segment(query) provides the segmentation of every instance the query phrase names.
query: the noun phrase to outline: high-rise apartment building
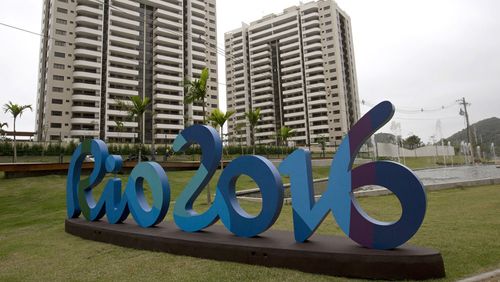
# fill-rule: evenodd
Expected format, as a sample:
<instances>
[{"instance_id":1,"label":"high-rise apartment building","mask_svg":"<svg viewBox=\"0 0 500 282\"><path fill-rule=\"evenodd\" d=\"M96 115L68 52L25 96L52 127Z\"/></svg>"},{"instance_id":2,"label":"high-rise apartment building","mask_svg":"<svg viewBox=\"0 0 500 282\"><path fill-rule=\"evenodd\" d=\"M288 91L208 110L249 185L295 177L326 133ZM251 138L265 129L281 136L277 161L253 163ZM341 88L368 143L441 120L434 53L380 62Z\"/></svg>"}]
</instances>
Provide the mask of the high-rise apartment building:
<instances>
[{"instance_id":1,"label":"high-rise apartment building","mask_svg":"<svg viewBox=\"0 0 500 282\"><path fill-rule=\"evenodd\" d=\"M208 96L206 100L208 111L218 107L217 81L216 14L215 0L44 0L42 29L44 36L41 45L37 109L37 140L57 140L61 138L99 138L113 142L130 142L136 139L138 123L130 118L117 101L128 101L131 96L147 97L153 101L143 121L144 133L142 137L146 142L171 143L178 133L188 124L198 123L203 121L202 104L186 105L184 101L184 80L199 77L203 68L209 68Z\"/></svg>"},{"instance_id":2,"label":"high-rise apartment building","mask_svg":"<svg viewBox=\"0 0 500 282\"><path fill-rule=\"evenodd\" d=\"M335 2L330 0L322 0L288 8L280 15L270 15L225 34L227 99L228 110L237 112L228 122L228 130L231 140L248 144L252 137L245 113L260 108L262 118L259 122L255 135L257 144L277 144L280 128L284 126L294 129L295 134L290 140L300 147L316 143L322 139L332 145L338 144L343 136L358 119L360 114L351 25L349 16L339 8Z\"/></svg>"}]
</instances>

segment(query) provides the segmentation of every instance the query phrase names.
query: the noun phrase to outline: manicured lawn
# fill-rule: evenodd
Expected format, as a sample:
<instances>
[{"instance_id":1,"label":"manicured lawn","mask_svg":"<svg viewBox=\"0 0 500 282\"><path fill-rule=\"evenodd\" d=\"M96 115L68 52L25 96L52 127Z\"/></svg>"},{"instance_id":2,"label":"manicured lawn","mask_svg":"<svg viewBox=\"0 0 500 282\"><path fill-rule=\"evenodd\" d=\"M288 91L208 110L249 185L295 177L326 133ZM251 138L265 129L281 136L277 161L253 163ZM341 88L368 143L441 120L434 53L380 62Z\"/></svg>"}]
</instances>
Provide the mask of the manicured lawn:
<instances>
[{"instance_id":1,"label":"manicured lawn","mask_svg":"<svg viewBox=\"0 0 500 282\"><path fill-rule=\"evenodd\" d=\"M227 280L308 281L312 280L327 281L342 279L281 269L260 267L234 263L220 262L146 251L139 251L81 239L64 233L65 205L65 176L47 176L46 177L13 179L0 179L0 281L49 280L124 280L128 281L147 280L199 280L214 281ZM410 243L417 245L439 249L444 257L447 273L447 282L479 272L500 268L500 185L463 189L458 189L428 193L428 208L425 223ZM369 214L379 219L396 219L400 211L396 199L390 196L359 199L361 204ZM168 172L174 199L193 172ZM291 206L285 205L274 229L292 230ZM339 230L332 217L328 216L317 232L325 234L340 234ZM242 205L249 213L258 214L260 205L242 201ZM253 187L251 180L243 179L237 185ZM205 198L203 193L198 208L203 209L208 207L201 203ZM317 177L329 171L326 169L315 173ZM171 220L172 211L170 209L167 220Z\"/></svg>"}]
</instances>

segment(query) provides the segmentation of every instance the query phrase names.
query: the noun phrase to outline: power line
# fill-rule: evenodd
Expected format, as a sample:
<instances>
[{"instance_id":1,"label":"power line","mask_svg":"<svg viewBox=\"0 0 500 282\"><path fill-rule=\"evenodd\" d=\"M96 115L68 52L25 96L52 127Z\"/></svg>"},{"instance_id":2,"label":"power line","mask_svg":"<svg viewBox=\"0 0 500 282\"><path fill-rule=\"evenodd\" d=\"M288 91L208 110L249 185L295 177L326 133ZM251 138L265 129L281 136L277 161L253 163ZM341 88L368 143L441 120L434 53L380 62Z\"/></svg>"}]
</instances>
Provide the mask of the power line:
<instances>
[{"instance_id":1,"label":"power line","mask_svg":"<svg viewBox=\"0 0 500 282\"><path fill-rule=\"evenodd\" d=\"M0 25L20 31L28 33L34 35L51 40L67 43L65 44L75 44L75 41L71 42L57 38L46 35L36 32L32 31L19 27L0 22ZM139 59L135 59L140 63L144 63L144 60L138 58ZM228 86L224 83L217 82L217 84L225 86ZM145 45L153 45L153 44L148 42L144 42Z\"/></svg>"},{"instance_id":2,"label":"power line","mask_svg":"<svg viewBox=\"0 0 500 282\"><path fill-rule=\"evenodd\" d=\"M413 109L396 106L395 108L396 112L404 114L418 114L422 113L439 112L445 110L454 106L456 106L456 102L454 102L447 105L444 105L440 107L434 108L423 108L425 107L419 108L413 108ZM362 100L361 104L368 107L374 107L376 103L372 103L366 100Z\"/></svg>"},{"instance_id":3,"label":"power line","mask_svg":"<svg viewBox=\"0 0 500 282\"><path fill-rule=\"evenodd\" d=\"M204 45L208 48L210 48L214 49L207 40L207 37L203 35L199 34L194 34L188 31L186 31L186 35L192 40L194 39L193 35L199 37L197 38L204 41ZM103 10L105 5L107 5L112 9L119 12L126 13L128 12L124 10L123 9L112 4L107 4L101 0L92 0L104 5L103 6ZM226 55L224 49L216 44L215 45L215 51L220 55L225 57ZM169 30L167 28L167 32L173 35L184 37L184 34L177 31ZM141 19L137 20L138 19L134 20L137 21L143 24L147 23L143 20ZM203 37L204 39L201 38Z\"/></svg>"}]
</instances>

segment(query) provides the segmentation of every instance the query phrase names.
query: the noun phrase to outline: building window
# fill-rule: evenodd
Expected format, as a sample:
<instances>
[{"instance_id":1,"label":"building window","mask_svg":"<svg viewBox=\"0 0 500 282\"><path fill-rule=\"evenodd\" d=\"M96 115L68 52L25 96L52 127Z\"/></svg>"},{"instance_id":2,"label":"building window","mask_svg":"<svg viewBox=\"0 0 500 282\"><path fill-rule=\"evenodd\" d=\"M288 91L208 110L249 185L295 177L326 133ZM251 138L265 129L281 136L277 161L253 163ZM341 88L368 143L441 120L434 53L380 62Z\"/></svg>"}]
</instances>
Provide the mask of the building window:
<instances>
[{"instance_id":1,"label":"building window","mask_svg":"<svg viewBox=\"0 0 500 282\"><path fill-rule=\"evenodd\" d=\"M62 93L64 89L61 87L54 87L53 86L52 91L58 93Z\"/></svg>"},{"instance_id":2,"label":"building window","mask_svg":"<svg viewBox=\"0 0 500 282\"><path fill-rule=\"evenodd\" d=\"M65 65L63 64L54 63L54 69L63 69L63 70L65 69Z\"/></svg>"},{"instance_id":3,"label":"building window","mask_svg":"<svg viewBox=\"0 0 500 282\"><path fill-rule=\"evenodd\" d=\"M64 81L64 76L54 75L53 78L53 80L62 81Z\"/></svg>"},{"instance_id":4,"label":"building window","mask_svg":"<svg viewBox=\"0 0 500 282\"><path fill-rule=\"evenodd\" d=\"M52 104L63 104L63 100L61 99L52 99Z\"/></svg>"},{"instance_id":5,"label":"building window","mask_svg":"<svg viewBox=\"0 0 500 282\"><path fill-rule=\"evenodd\" d=\"M63 8L57 8L57 12L65 14L69 13L68 12L68 10Z\"/></svg>"},{"instance_id":6,"label":"building window","mask_svg":"<svg viewBox=\"0 0 500 282\"><path fill-rule=\"evenodd\" d=\"M62 124L60 123L51 123L51 128L62 128Z\"/></svg>"},{"instance_id":7,"label":"building window","mask_svg":"<svg viewBox=\"0 0 500 282\"><path fill-rule=\"evenodd\" d=\"M66 25L67 24L67 20L62 19L58 18L56 19L56 23Z\"/></svg>"},{"instance_id":8,"label":"building window","mask_svg":"<svg viewBox=\"0 0 500 282\"><path fill-rule=\"evenodd\" d=\"M58 29L56 29L55 33L58 35L66 35L66 31Z\"/></svg>"},{"instance_id":9,"label":"building window","mask_svg":"<svg viewBox=\"0 0 500 282\"><path fill-rule=\"evenodd\" d=\"M62 111L53 111L51 112L52 116L62 116Z\"/></svg>"},{"instance_id":10,"label":"building window","mask_svg":"<svg viewBox=\"0 0 500 282\"><path fill-rule=\"evenodd\" d=\"M57 40L55 42L56 47L57 46L65 46L66 44L66 42Z\"/></svg>"}]
</instances>

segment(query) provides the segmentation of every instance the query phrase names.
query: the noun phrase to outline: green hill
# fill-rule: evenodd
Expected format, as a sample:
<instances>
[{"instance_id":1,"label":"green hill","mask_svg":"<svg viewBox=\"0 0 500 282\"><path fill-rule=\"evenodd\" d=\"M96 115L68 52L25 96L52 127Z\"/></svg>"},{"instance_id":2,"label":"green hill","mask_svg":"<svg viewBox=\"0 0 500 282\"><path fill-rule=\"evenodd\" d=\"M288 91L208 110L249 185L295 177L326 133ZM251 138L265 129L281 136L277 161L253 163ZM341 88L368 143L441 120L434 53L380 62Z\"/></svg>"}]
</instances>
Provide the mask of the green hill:
<instances>
[{"instance_id":1,"label":"green hill","mask_svg":"<svg viewBox=\"0 0 500 282\"><path fill-rule=\"evenodd\" d=\"M490 149L491 143L495 144L496 155L500 157L500 119L495 117L494 117L477 122L471 125L472 129L471 128L472 134L471 138L474 143L477 139L477 144L481 146L482 150L485 152L490 153ZM465 128L446 139L447 140L452 142L452 144L456 146L462 141L468 140Z\"/></svg>"}]
</instances>

